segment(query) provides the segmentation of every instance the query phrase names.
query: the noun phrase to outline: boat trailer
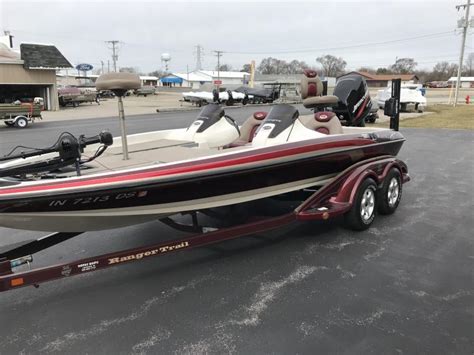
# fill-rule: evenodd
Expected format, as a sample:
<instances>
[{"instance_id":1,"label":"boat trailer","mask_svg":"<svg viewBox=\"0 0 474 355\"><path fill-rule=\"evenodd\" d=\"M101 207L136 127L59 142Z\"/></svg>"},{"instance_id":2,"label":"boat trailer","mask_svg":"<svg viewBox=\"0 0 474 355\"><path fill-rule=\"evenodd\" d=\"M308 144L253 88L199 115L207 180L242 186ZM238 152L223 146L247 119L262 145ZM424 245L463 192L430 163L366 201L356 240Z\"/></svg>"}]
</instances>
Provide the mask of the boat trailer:
<instances>
[{"instance_id":1,"label":"boat trailer","mask_svg":"<svg viewBox=\"0 0 474 355\"><path fill-rule=\"evenodd\" d=\"M34 254L68 240L83 233L59 232L53 233L38 239L26 241L0 247L0 292L31 285L38 287L40 283L86 273L151 257L204 246L223 241L268 231L299 221L314 220L326 220L342 215L348 215L356 208L360 217L361 202L357 200L361 194L360 188L366 186L368 180L382 192L389 179L393 180L393 176L398 176L399 186L395 209L401 197L401 185L410 180L407 170L407 166L397 158L390 156L382 156L363 161L355 164L340 173L329 182L313 193L292 211L278 216L266 217L259 219L254 218L246 223L219 229L200 226L197 219L197 211L190 213L193 218L192 225L181 224L168 217L159 220L167 225L179 230L194 233L188 237L145 246L118 251L65 263L34 269L30 269ZM16 267L27 265L29 270L21 271L15 271ZM363 228L354 228L360 230L368 228L372 222L372 217Z\"/></svg>"}]
</instances>

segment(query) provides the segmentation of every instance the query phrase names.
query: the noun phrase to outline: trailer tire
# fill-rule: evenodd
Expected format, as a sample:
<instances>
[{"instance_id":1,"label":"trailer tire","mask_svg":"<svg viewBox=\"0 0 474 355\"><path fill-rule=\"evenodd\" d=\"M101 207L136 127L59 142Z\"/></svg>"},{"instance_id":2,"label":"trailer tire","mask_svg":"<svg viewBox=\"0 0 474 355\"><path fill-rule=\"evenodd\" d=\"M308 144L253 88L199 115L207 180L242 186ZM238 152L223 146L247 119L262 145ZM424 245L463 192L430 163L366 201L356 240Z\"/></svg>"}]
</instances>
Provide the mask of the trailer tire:
<instances>
[{"instance_id":1,"label":"trailer tire","mask_svg":"<svg viewBox=\"0 0 474 355\"><path fill-rule=\"evenodd\" d=\"M28 125L28 120L24 117L17 117L15 121L15 127L20 128L26 128Z\"/></svg>"},{"instance_id":2,"label":"trailer tire","mask_svg":"<svg viewBox=\"0 0 474 355\"><path fill-rule=\"evenodd\" d=\"M402 181L400 171L396 168L392 168L389 172L385 178L383 182L382 187L378 192L378 212L381 214L388 215L394 213L398 206L400 202L402 195Z\"/></svg>"},{"instance_id":3,"label":"trailer tire","mask_svg":"<svg viewBox=\"0 0 474 355\"><path fill-rule=\"evenodd\" d=\"M347 228L358 231L366 230L370 227L375 218L377 209L377 183L371 178L366 178L359 186L354 199L352 207L345 215L345 224Z\"/></svg>"}]
</instances>

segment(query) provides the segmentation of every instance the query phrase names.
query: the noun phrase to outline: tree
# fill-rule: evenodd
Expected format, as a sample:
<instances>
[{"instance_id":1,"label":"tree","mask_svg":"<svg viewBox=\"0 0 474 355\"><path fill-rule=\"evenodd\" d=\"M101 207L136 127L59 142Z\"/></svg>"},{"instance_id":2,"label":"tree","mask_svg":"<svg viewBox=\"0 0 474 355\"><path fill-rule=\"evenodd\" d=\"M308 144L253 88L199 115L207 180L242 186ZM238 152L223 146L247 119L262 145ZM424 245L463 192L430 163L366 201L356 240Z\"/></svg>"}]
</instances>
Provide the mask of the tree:
<instances>
[{"instance_id":1,"label":"tree","mask_svg":"<svg viewBox=\"0 0 474 355\"><path fill-rule=\"evenodd\" d=\"M429 80L432 81L443 81L447 80L451 77L456 75L458 70L458 65L456 64L444 61L442 62L438 62L433 68L432 72L429 76Z\"/></svg>"},{"instance_id":2,"label":"tree","mask_svg":"<svg viewBox=\"0 0 474 355\"><path fill-rule=\"evenodd\" d=\"M306 69L313 69L315 68L310 68L308 64L305 62L304 61L292 60L289 64L288 62L287 73L289 74L293 74L304 73L302 72Z\"/></svg>"},{"instance_id":3,"label":"tree","mask_svg":"<svg viewBox=\"0 0 474 355\"><path fill-rule=\"evenodd\" d=\"M367 67L363 66L359 68L355 71L362 72L366 72L372 74L376 74L376 70L374 68L370 67Z\"/></svg>"},{"instance_id":4,"label":"tree","mask_svg":"<svg viewBox=\"0 0 474 355\"><path fill-rule=\"evenodd\" d=\"M231 71L232 69L231 65L227 64L221 64L219 68L218 69L216 65L216 70L223 71Z\"/></svg>"},{"instance_id":5,"label":"tree","mask_svg":"<svg viewBox=\"0 0 474 355\"><path fill-rule=\"evenodd\" d=\"M272 57L268 57L263 59L262 60L258 66L258 71L263 74L287 74L287 64L284 60L280 60Z\"/></svg>"},{"instance_id":6,"label":"tree","mask_svg":"<svg viewBox=\"0 0 474 355\"><path fill-rule=\"evenodd\" d=\"M465 68L466 76L473 76L474 74L474 52L472 52L468 54L465 60Z\"/></svg>"},{"instance_id":7,"label":"tree","mask_svg":"<svg viewBox=\"0 0 474 355\"><path fill-rule=\"evenodd\" d=\"M400 58L396 60L395 64L391 65L390 68L391 71L396 74L406 74L413 73L414 70L417 65L417 61L416 63L413 58Z\"/></svg>"},{"instance_id":8,"label":"tree","mask_svg":"<svg viewBox=\"0 0 474 355\"><path fill-rule=\"evenodd\" d=\"M241 72L245 72L250 73L251 71L251 65L249 64L244 64L241 70L239 71Z\"/></svg>"},{"instance_id":9,"label":"tree","mask_svg":"<svg viewBox=\"0 0 474 355\"><path fill-rule=\"evenodd\" d=\"M344 73L346 65L347 65L346 61L339 57L340 58L330 55L325 55L315 59L321 64L324 74L329 77L336 77Z\"/></svg>"},{"instance_id":10,"label":"tree","mask_svg":"<svg viewBox=\"0 0 474 355\"><path fill-rule=\"evenodd\" d=\"M392 74L392 71L388 68L381 67L377 69L376 72L377 75L382 74Z\"/></svg>"},{"instance_id":11,"label":"tree","mask_svg":"<svg viewBox=\"0 0 474 355\"><path fill-rule=\"evenodd\" d=\"M159 70L156 70L147 74L150 76L155 76L159 78L164 77L162 76L166 76L165 75L164 71L157 69Z\"/></svg>"},{"instance_id":12,"label":"tree","mask_svg":"<svg viewBox=\"0 0 474 355\"><path fill-rule=\"evenodd\" d=\"M121 67L120 69L119 67L119 72L126 73L136 73L138 72L138 68L132 67Z\"/></svg>"},{"instance_id":13,"label":"tree","mask_svg":"<svg viewBox=\"0 0 474 355\"><path fill-rule=\"evenodd\" d=\"M286 61L271 57L263 59L257 67L257 71L262 74L297 74L302 73L305 69L310 68L308 64L303 61L293 60L290 62L286 62Z\"/></svg>"}]
</instances>

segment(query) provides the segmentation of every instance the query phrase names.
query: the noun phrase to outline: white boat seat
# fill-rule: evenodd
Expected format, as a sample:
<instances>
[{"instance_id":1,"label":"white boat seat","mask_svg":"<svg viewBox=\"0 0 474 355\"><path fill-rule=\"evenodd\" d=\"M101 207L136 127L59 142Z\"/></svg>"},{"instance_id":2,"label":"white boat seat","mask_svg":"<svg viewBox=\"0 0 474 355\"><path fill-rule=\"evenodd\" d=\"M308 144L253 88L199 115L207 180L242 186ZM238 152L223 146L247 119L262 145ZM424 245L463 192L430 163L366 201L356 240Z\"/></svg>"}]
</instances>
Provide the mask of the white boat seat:
<instances>
[{"instance_id":1,"label":"white boat seat","mask_svg":"<svg viewBox=\"0 0 474 355\"><path fill-rule=\"evenodd\" d=\"M342 126L339 119L334 112L322 111L324 112L317 112L313 115L300 116L299 118L302 124L306 127L317 132L330 135L335 134L342 134L343 132Z\"/></svg>"},{"instance_id":2,"label":"white boat seat","mask_svg":"<svg viewBox=\"0 0 474 355\"><path fill-rule=\"evenodd\" d=\"M139 77L137 74L129 73L107 73L99 76L96 82L96 90L110 90L112 91L117 90L128 90L139 89L141 86L141 82Z\"/></svg>"},{"instance_id":3,"label":"white boat seat","mask_svg":"<svg viewBox=\"0 0 474 355\"><path fill-rule=\"evenodd\" d=\"M248 143L252 142L257 130L260 126L262 122L267 116L267 112L261 111L256 112L245 121L240 128L240 135L239 139L231 144L230 147L234 147L244 145Z\"/></svg>"}]
</instances>

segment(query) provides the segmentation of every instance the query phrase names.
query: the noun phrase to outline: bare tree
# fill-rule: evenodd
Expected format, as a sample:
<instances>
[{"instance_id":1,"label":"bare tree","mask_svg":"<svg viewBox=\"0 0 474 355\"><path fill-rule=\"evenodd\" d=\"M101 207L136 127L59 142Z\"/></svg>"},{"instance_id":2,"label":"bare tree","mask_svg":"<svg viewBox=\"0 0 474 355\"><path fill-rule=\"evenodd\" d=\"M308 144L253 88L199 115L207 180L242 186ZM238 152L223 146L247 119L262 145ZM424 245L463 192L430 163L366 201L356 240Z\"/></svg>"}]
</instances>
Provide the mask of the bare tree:
<instances>
[{"instance_id":1,"label":"bare tree","mask_svg":"<svg viewBox=\"0 0 474 355\"><path fill-rule=\"evenodd\" d=\"M270 57L266 58L264 58L260 63L257 68L260 73L265 74L286 74L287 67L287 63L283 60L280 60L276 58Z\"/></svg>"},{"instance_id":2,"label":"bare tree","mask_svg":"<svg viewBox=\"0 0 474 355\"><path fill-rule=\"evenodd\" d=\"M119 67L119 72L128 73L138 73L138 68L134 67L121 67L120 69Z\"/></svg>"},{"instance_id":3,"label":"bare tree","mask_svg":"<svg viewBox=\"0 0 474 355\"><path fill-rule=\"evenodd\" d=\"M417 61L416 63L413 58L400 58L396 60L395 64L394 64L390 66L390 70L394 73L399 74L406 74L413 73L414 70L417 65Z\"/></svg>"},{"instance_id":4,"label":"bare tree","mask_svg":"<svg viewBox=\"0 0 474 355\"><path fill-rule=\"evenodd\" d=\"M330 55L325 55L315 59L321 64L324 74L329 77L336 77L344 73L346 65L347 65L346 61L339 57L340 58Z\"/></svg>"},{"instance_id":5,"label":"bare tree","mask_svg":"<svg viewBox=\"0 0 474 355\"><path fill-rule=\"evenodd\" d=\"M150 76L155 76L159 78L164 77L162 76L166 76L165 75L164 71L158 69L158 70L153 71L147 74Z\"/></svg>"},{"instance_id":6,"label":"bare tree","mask_svg":"<svg viewBox=\"0 0 474 355\"><path fill-rule=\"evenodd\" d=\"M436 64L433 68L432 73L430 73L429 78L431 80L439 81L440 80L447 80L451 77L456 75L458 69L458 65L456 64L444 61Z\"/></svg>"},{"instance_id":7,"label":"bare tree","mask_svg":"<svg viewBox=\"0 0 474 355\"><path fill-rule=\"evenodd\" d=\"M251 65L249 64L245 64L241 67L243 68L239 71L244 72L250 73L251 69Z\"/></svg>"},{"instance_id":8,"label":"bare tree","mask_svg":"<svg viewBox=\"0 0 474 355\"><path fill-rule=\"evenodd\" d=\"M356 71L360 72L364 72L372 74L376 74L376 70L374 68L370 67L363 66L359 68Z\"/></svg>"},{"instance_id":9,"label":"bare tree","mask_svg":"<svg viewBox=\"0 0 474 355\"><path fill-rule=\"evenodd\" d=\"M392 74L392 71L388 68L381 67L377 69L376 72L377 75L382 74Z\"/></svg>"},{"instance_id":10,"label":"bare tree","mask_svg":"<svg viewBox=\"0 0 474 355\"><path fill-rule=\"evenodd\" d=\"M261 74L297 74L302 73L305 69L310 68L308 64L303 61L293 60L290 62L286 62L286 61L271 57L263 59L258 66L257 69Z\"/></svg>"},{"instance_id":11,"label":"bare tree","mask_svg":"<svg viewBox=\"0 0 474 355\"><path fill-rule=\"evenodd\" d=\"M216 70L223 71L230 71L232 70L232 66L228 64L221 64L219 68L218 69L216 65Z\"/></svg>"}]
</instances>

